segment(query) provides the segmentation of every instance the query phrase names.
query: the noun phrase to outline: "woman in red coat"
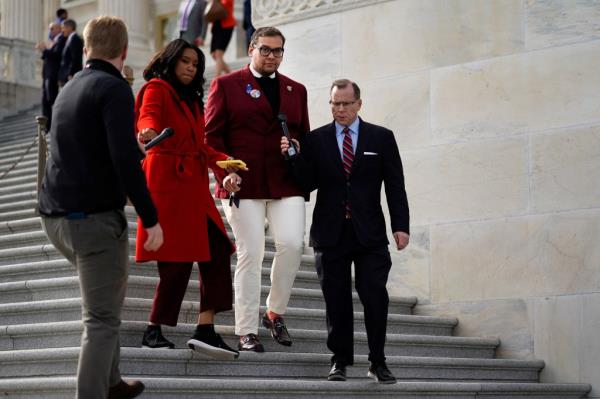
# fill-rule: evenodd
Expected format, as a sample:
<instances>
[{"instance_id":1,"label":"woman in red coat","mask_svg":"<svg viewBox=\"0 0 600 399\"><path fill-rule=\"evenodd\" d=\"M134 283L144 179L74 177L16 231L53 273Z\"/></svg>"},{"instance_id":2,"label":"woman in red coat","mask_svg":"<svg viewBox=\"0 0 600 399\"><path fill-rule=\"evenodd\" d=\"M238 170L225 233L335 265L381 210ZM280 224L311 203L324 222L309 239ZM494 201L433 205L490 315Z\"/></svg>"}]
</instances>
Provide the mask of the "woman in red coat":
<instances>
[{"instance_id":1,"label":"woman in red coat","mask_svg":"<svg viewBox=\"0 0 600 399\"><path fill-rule=\"evenodd\" d=\"M221 218L209 190L208 168L216 168L215 161L228 159L227 155L216 151L206 144L204 136L203 91L205 58L200 50L180 38L169 44L152 59L144 71L144 78L147 82L140 91L136 100L136 121L139 141L144 144L168 126L174 130L174 135L149 150L143 164L148 186L159 215L165 238L164 245L156 252L146 251L142 245L147 237L144 229L137 228L136 257L137 262L157 261L160 280L157 286L147 329L143 335L142 346L153 348L174 348L174 344L162 335L161 324L175 326L194 262L198 263L200 275L200 312L196 332L187 345L210 356L227 359L236 358L238 353L226 345L214 329L214 314L232 309L232 288L230 266L230 257L234 249L228 238Z\"/></svg>"}]
</instances>

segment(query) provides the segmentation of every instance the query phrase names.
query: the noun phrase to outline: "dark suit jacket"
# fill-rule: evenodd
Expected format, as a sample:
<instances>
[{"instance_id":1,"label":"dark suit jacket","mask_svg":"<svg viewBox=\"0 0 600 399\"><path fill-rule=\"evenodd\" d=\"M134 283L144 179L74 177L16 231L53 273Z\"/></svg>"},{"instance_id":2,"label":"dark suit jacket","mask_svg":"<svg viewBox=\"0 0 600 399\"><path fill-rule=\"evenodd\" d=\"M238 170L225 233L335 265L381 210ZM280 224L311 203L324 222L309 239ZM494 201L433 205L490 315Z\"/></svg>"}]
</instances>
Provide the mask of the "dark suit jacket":
<instances>
[{"instance_id":1,"label":"dark suit jacket","mask_svg":"<svg viewBox=\"0 0 600 399\"><path fill-rule=\"evenodd\" d=\"M365 246L387 245L388 243L380 195L382 183L385 183L385 190L390 215L392 232L401 231L409 233L409 209L405 190L402 164L397 145L392 131L366 122L360 119L359 136L350 178L346 179L343 168L341 156L335 135L335 124L331 123L310 132L302 143L300 156L294 163L294 171L296 178L307 191L318 190L310 234L311 246L319 248L334 246L338 244L345 218L346 198L350 200L352 212L352 223L359 242Z\"/></svg>"},{"instance_id":2,"label":"dark suit jacket","mask_svg":"<svg viewBox=\"0 0 600 399\"><path fill-rule=\"evenodd\" d=\"M79 35L75 33L70 40L67 38L62 54L62 58L59 71L58 80L62 82L67 82L69 76L73 76L82 69L83 45L83 41Z\"/></svg>"},{"instance_id":3,"label":"dark suit jacket","mask_svg":"<svg viewBox=\"0 0 600 399\"><path fill-rule=\"evenodd\" d=\"M61 63L62 53L66 40L66 38L62 34L59 35L50 48L43 50L41 59L43 59L42 74L43 79L57 80L60 67Z\"/></svg>"},{"instance_id":4,"label":"dark suit jacket","mask_svg":"<svg viewBox=\"0 0 600 399\"><path fill-rule=\"evenodd\" d=\"M245 161L249 168L249 172L238 172L243 179L241 191L236 194L242 199L278 199L283 197L305 195L294 179L290 166L281 154L280 144L282 129L264 92L257 98L251 97L249 89L260 90L259 84L247 66L240 70L212 80L206 107L206 135L207 143L216 150ZM309 130L307 102L307 94L305 86L277 73L280 91L280 111L286 114L288 127L293 138L301 139ZM218 182L215 194L218 198L227 198L228 194ZM215 174L219 182L226 174L221 170L216 170Z\"/></svg>"}]
</instances>

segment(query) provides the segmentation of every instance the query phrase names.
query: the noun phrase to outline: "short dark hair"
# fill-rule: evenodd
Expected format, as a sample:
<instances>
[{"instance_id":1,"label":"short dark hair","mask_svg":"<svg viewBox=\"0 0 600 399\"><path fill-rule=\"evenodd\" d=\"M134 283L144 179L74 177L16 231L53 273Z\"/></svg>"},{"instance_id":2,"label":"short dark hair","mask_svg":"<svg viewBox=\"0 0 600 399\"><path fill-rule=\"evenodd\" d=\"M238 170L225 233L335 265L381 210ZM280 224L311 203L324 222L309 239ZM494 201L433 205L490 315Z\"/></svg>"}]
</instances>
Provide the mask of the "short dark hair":
<instances>
[{"instance_id":1,"label":"short dark hair","mask_svg":"<svg viewBox=\"0 0 600 399\"><path fill-rule=\"evenodd\" d=\"M274 27L261 27L256 30L251 36L250 45L255 46L258 42L259 37L280 37L282 40L282 46L286 45L285 44L285 38L281 31Z\"/></svg>"},{"instance_id":2,"label":"short dark hair","mask_svg":"<svg viewBox=\"0 0 600 399\"><path fill-rule=\"evenodd\" d=\"M74 30L78 29L77 28L77 25L74 19L68 19L62 22L63 26L67 26Z\"/></svg>"},{"instance_id":3,"label":"short dark hair","mask_svg":"<svg viewBox=\"0 0 600 399\"><path fill-rule=\"evenodd\" d=\"M175 39L168 44L165 48L155 54L143 72L143 77L147 82L153 78L158 78L166 81L176 88L182 88L175 75L175 68L185 49L192 49L197 53L198 59L197 71L193 80L183 89L187 93L180 93L180 95L195 97L203 107L202 99L204 94L203 87L205 81L204 77L205 67L205 57L203 52L195 46L182 39Z\"/></svg>"},{"instance_id":4,"label":"short dark hair","mask_svg":"<svg viewBox=\"0 0 600 399\"><path fill-rule=\"evenodd\" d=\"M358 85L354 82L348 79L338 79L333 82L330 88L330 94L334 87L341 88L339 89L344 88L350 85L352 86L356 100L360 100L360 89Z\"/></svg>"},{"instance_id":5,"label":"short dark hair","mask_svg":"<svg viewBox=\"0 0 600 399\"><path fill-rule=\"evenodd\" d=\"M63 8L58 8L56 12L56 16L57 18L61 18L66 14L68 14L68 12L67 10Z\"/></svg>"}]
</instances>

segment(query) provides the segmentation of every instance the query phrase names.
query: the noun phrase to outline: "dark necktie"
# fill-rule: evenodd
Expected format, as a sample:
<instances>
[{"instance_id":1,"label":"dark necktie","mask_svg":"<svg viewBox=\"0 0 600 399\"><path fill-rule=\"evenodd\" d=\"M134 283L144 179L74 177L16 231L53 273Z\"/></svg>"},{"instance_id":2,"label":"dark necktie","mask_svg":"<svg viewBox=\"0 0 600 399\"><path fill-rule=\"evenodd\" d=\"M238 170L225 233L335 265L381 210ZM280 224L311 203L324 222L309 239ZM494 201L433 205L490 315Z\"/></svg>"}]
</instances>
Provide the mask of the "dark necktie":
<instances>
[{"instance_id":1,"label":"dark necktie","mask_svg":"<svg viewBox=\"0 0 600 399\"><path fill-rule=\"evenodd\" d=\"M353 145L350 133L350 130L346 127L343 131L344 135L343 144L343 158L342 156L344 171L347 179L349 179L354 159ZM348 198L346 198L346 218L351 218L351 206L350 202Z\"/></svg>"},{"instance_id":2,"label":"dark necktie","mask_svg":"<svg viewBox=\"0 0 600 399\"><path fill-rule=\"evenodd\" d=\"M353 146L349 128L344 128L343 133L344 133L343 146L343 161L344 171L347 179L349 178L351 171L354 158Z\"/></svg>"}]
</instances>

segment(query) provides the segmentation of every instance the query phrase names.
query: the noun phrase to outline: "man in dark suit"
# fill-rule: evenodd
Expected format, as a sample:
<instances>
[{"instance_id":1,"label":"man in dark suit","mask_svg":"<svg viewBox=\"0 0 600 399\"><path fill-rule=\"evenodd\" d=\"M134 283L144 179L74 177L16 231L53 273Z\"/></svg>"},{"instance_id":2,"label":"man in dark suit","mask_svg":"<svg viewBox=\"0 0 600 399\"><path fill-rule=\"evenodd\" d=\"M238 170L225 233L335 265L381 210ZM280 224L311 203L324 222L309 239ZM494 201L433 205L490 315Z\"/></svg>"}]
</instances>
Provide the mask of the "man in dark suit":
<instances>
[{"instance_id":1,"label":"man in dark suit","mask_svg":"<svg viewBox=\"0 0 600 399\"><path fill-rule=\"evenodd\" d=\"M402 163L392 131L366 122L358 117L362 102L358 85L346 79L334 81L330 93L330 103L334 121L309 133L302 143L299 156L293 161L296 178L307 191L318 190L310 233L311 243L315 252L316 267L325 299L328 331L327 345L333 353L331 370L328 377L329 381L344 381L346 377L346 366L353 365L353 318L351 264L355 266L355 286L363 306L369 349L370 368L367 375L381 383L395 383L396 379L386 366L384 351L389 300L386 285L391 265L385 222L380 197L381 187L384 182L392 229L397 250L403 250L409 243L409 210L404 184ZM281 141L282 152L286 151L289 145L284 136Z\"/></svg>"},{"instance_id":2,"label":"man in dark suit","mask_svg":"<svg viewBox=\"0 0 600 399\"><path fill-rule=\"evenodd\" d=\"M271 287L267 302L267 308L261 323L270 330L273 338L280 344L290 347L292 343L282 316L285 314L295 276L299 267L304 246L305 206L304 193L295 181L289 168L279 151L282 130L277 117L279 113L285 113L291 136L300 140L309 130L307 92L304 86L277 72L283 59L285 38L277 28L263 27L254 32L248 52L251 59L250 65L240 70L213 80L206 105L206 142L217 150L247 162L249 170L226 175L221 171L214 171L218 181L215 197L222 198L227 219L235 236L238 259L235 274L235 302L236 334L240 336L239 350L261 352L265 350L257 335L261 286L261 270L264 253L265 237L264 221L266 217L277 246L271 273ZM228 205L226 199L230 192L235 192L235 199L239 201L239 207ZM243 178L243 187L239 186Z\"/></svg>"},{"instance_id":3,"label":"man in dark suit","mask_svg":"<svg viewBox=\"0 0 600 399\"><path fill-rule=\"evenodd\" d=\"M50 24L50 32L53 37L51 44L47 45L43 42L38 43L36 47L42 52L42 61L43 59L42 72L43 83L42 92L42 107L43 115L47 117L46 129L49 131L51 127L52 113L52 107L58 94L58 74L61 62L62 53L66 39L61 33L61 25L55 22Z\"/></svg>"},{"instance_id":4,"label":"man in dark suit","mask_svg":"<svg viewBox=\"0 0 600 399\"><path fill-rule=\"evenodd\" d=\"M66 40L62 53L62 57L58 76L59 86L61 87L65 85L68 81L72 79L74 75L82 69L83 45L83 41L76 31L77 26L75 21L71 19L67 19L62 24L63 35Z\"/></svg>"},{"instance_id":5,"label":"man in dark suit","mask_svg":"<svg viewBox=\"0 0 600 399\"><path fill-rule=\"evenodd\" d=\"M146 185L134 132L134 102L130 87L120 73L127 54L128 37L125 22L115 17L104 16L90 20L84 30L88 60L85 69L60 91L54 106L54 120L50 133L52 144L41 189L39 209L42 216L42 225L51 242L77 270L81 294L83 331L77 374L76 399L133 398L143 392L144 386L140 381L122 381L119 369L120 348L119 333L121 310L125 296L129 261L128 223L124 211L126 196L130 199L142 221L148 237L144 245L145 250L156 250L162 245L163 236L157 213Z\"/></svg>"}]
</instances>

